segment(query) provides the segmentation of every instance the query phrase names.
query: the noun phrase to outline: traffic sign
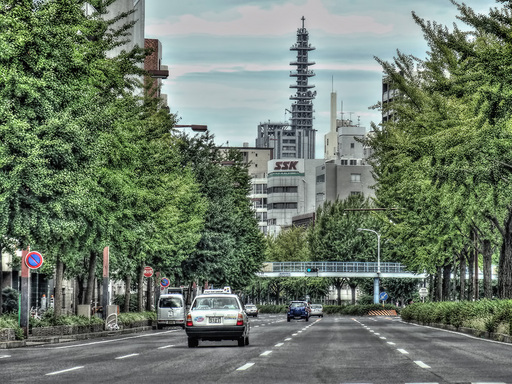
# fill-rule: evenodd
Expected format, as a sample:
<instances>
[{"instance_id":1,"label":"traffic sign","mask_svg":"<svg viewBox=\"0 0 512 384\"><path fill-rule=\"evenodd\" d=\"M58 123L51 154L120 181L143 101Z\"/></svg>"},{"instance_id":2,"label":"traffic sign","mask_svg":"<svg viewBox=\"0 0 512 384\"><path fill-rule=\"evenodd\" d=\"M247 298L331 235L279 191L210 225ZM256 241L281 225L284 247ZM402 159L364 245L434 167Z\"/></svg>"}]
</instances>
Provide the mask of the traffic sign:
<instances>
[{"instance_id":1,"label":"traffic sign","mask_svg":"<svg viewBox=\"0 0 512 384\"><path fill-rule=\"evenodd\" d=\"M424 287L423 287L419 289L419 295L422 299L423 298L428 296L428 289Z\"/></svg>"},{"instance_id":2,"label":"traffic sign","mask_svg":"<svg viewBox=\"0 0 512 384\"><path fill-rule=\"evenodd\" d=\"M144 269L144 277L152 277L154 272L152 267L150 266L145 266Z\"/></svg>"},{"instance_id":3,"label":"traffic sign","mask_svg":"<svg viewBox=\"0 0 512 384\"><path fill-rule=\"evenodd\" d=\"M170 281L169 279L164 277L165 278L162 278L160 283L162 287L166 288L167 287L170 285Z\"/></svg>"},{"instance_id":4,"label":"traffic sign","mask_svg":"<svg viewBox=\"0 0 512 384\"><path fill-rule=\"evenodd\" d=\"M43 258L41 254L39 252L31 251L26 255L25 259L25 263L28 268L33 269L37 269L42 266L43 262Z\"/></svg>"},{"instance_id":5,"label":"traffic sign","mask_svg":"<svg viewBox=\"0 0 512 384\"><path fill-rule=\"evenodd\" d=\"M388 298L388 294L385 292L381 292L379 296L379 300L382 301L386 301Z\"/></svg>"}]
</instances>

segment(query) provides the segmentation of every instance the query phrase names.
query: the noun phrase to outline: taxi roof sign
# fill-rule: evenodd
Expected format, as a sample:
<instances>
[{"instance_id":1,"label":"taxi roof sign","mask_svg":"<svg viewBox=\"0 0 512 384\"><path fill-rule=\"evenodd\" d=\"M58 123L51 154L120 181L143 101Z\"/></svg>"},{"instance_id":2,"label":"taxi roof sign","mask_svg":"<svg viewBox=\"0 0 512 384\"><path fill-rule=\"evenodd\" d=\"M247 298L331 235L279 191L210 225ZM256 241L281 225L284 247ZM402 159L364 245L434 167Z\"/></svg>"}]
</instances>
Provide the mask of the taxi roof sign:
<instances>
[{"instance_id":1,"label":"taxi roof sign","mask_svg":"<svg viewBox=\"0 0 512 384\"><path fill-rule=\"evenodd\" d=\"M231 294L231 288L228 286L227 286L222 289L208 289L204 290L203 294L209 294L224 293Z\"/></svg>"}]
</instances>

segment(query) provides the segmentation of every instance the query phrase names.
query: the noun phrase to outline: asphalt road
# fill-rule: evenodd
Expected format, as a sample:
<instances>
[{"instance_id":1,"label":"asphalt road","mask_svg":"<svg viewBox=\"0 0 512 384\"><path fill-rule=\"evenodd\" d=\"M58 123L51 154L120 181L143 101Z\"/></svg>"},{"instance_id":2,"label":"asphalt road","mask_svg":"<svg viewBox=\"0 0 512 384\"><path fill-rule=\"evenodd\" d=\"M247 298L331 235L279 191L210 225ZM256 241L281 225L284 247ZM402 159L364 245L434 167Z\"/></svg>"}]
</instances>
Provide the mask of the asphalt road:
<instances>
[{"instance_id":1,"label":"asphalt road","mask_svg":"<svg viewBox=\"0 0 512 384\"><path fill-rule=\"evenodd\" d=\"M141 334L5 350L0 350L0 383L189 383L341 383L512 383L512 345L480 339L463 334L405 323L394 317L349 317L329 316L319 319L286 322L285 315L261 315L251 321L250 346L238 347L236 341L200 342L199 348L188 348L185 332L180 329L155 330Z\"/></svg>"}]
</instances>

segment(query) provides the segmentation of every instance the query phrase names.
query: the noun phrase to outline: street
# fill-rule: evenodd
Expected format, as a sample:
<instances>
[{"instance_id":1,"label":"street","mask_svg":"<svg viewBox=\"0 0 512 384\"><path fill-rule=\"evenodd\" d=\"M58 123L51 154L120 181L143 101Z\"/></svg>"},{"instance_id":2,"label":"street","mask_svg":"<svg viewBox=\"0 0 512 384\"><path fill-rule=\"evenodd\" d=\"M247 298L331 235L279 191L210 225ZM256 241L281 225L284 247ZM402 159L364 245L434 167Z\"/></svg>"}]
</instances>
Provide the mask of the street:
<instances>
[{"instance_id":1,"label":"street","mask_svg":"<svg viewBox=\"0 0 512 384\"><path fill-rule=\"evenodd\" d=\"M200 342L199 348L188 348L184 330L170 328L114 338L96 339L5 350L0 350L0 383L133 383L150 382L173 383L434 383L512 383L512 345L477 338L444 330L404 323L397 317L370 317L326 316L322 318L311 318L309 322L301 321L286 322L286 315L262 314L251 320L250 346L238 347L236 341Z\"/></svg>"}]
</instances>

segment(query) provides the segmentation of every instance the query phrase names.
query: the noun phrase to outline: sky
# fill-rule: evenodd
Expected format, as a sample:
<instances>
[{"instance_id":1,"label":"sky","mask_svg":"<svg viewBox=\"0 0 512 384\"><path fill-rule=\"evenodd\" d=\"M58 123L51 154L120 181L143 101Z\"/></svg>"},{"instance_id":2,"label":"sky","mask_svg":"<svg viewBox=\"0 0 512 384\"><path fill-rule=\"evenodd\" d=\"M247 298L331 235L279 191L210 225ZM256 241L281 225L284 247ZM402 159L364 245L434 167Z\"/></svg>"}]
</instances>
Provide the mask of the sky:
<instances>
[{"instance_id":1,"label":"sky","mask_svg":"<svg viewBox=\"0 0 512 384\"><path fill-rule=\"evenodd\" d=\"M371 123L380 123L380 112L370 108L381 99L382 69L374 57L391 62L398 51L425 59L428 49L421 30L412 17L412 11L423 19L437 22L451 29L454 23L463 30L464 24L455 18L459 13L456 7L448 0L146 0L145 29L146 38L156 38L162 42L162 64L169 67L170 77L163 81L163 93L167 94L169 107L180 119L179 124L205 124L214 136L215 143L220 146L255 146L258 124L268 121L287 122L290 116L286 111L293 104L289 97L296 91L288 87L296 82L288 75L297 68L289 64L296 59L296 52L288 50L296 41L297 30L302 24L301 18L305 16L305 26L309 32L309 41L316 49L309 52L309 60L316 63L310 67L316 74L309 82L318 93L314 102L314 127L316 131L316 158L323 158L323 139L330 126L330 96L333 91L337 93L338 117L347 118L370 130ZM465 0L464 3L480 13L487 13L491 7L500 6L495 0Z\"/></svg>"}]
</instances>

